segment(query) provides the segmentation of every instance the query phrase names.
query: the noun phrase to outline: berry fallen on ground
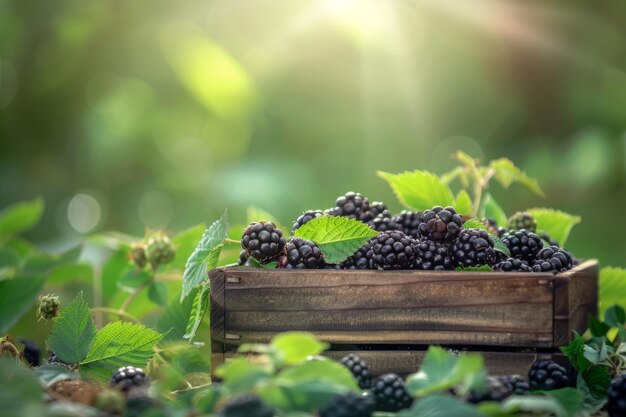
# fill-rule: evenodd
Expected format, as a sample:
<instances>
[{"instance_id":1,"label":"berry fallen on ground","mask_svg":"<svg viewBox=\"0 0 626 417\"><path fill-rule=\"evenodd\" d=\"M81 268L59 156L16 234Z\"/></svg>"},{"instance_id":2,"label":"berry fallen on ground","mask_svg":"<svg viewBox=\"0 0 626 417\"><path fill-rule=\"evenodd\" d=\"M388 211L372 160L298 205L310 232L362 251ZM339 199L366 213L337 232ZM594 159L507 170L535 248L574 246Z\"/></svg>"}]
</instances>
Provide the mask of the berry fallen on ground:
<instances>
[{"instance_id":1,"label":"berry fallen on ground","mask_svg":"<svg viewBox=\"0 0 626 417\"><path fill-rule=\"evenodd\" d=\"M414 247L415 259L414 268L420 270L450 270L455 268L447 247L444 245L428 238L422 238L414 243Z\"/></svg>"},{"instance_id":2,"label":"berry fallen on ground","mask_svg":"<svg viewBox=\"0 0 626 417\"><path fill-rule=\"evenodd\" d=\"M414 239L397 230L391 232L384 232L373 238L369 242L371 249L371 265L373 269L385 270L390 269L410 269L415 261L413 249Z\"/></svg>"},{"instance_id":3,"label":"berry fallen on ground","mask_svg":"<svg viewBox=\"0 0 626 417\"><path fill-rule=\"evenodd\" d=\"M293 237L289 240L285 246L284 252L278 258L279 267L289 269L320 269L324 264L323 255L318 245L311 241L305 239Z\"/></svg>"},{"instance_id":4,"label":"berry fallen on ground","mask_svg":"<svg viewBox=\"0 0 626 417\"><path fill-rule=\"evenodd\" d=\"M531 367L529 373L529 386L531 391L542 390L553 390L570 386L570 382L565 368L552 360L536 360Z\"/></svg>"},{"instance_id":5,"label":"berry fallen on ground","mask_svg":"<svg viewBox=\"0 0 626 417\"><path fill-rule=\"evenodd\" d=\"M357 381L360 388L363 389L367 389L371 387L372 379L372 375L369 368L365 362L358 356L354 354L349 354L341 359L341 363L349 369L354 376Z\"/></svg>"},{"instance_id":6,"label":"berry fallen on ground","mask_svg":"<svg viewBox=\"0 0 626 417\"><path fill-rule=\"evenodd\" d=\"M126 392L135 387L139 387L148 383L149 379L143 369L130 366L126 366L118 369L112 376L109 383L109 386L116 388L124 392Z\"/></svg>"},{"instance_id":7,"label":"berry fallen on ground","mask_svg":"<svg viewBox=\"0 0 626 417\"><path fill-rule=\"evenodd\" d=\"M244 230L241 241L241 245L247 256L255 258L258 262L270 262L276 259L285 247L286 241L281 230L277 228L275 223L264 221L250 223Z\"/></svg>"},{"instance_id":8,"label":"berry fallen on ground","mask_svg":"<svg viewBox=\"0 0 626 417\"><path fill-rule=\"evenodd\" d=\"M511 216L508 220L508 228L515 230L520 230L524 229L532 232L536 232L537 226L537 222L531 214L527 212L518 212Z\"/></svg>"},{"instance_id":9,"label":"berry fallen on ground","mask_svg":"<svg viewBox=\"0 0 626 417\"><path fill-rule=\"evenodd\" d=\"M538 253L543 247L543 242L539 236L532 232L523 229L521 230L512 230L504 234L501 238L502 242L508 247L512 258L516 258L528 262L533 262L536 258Z\"/></svg>"},{"instance_id":10,"label":"berry fallen on ground","mask_svg":"<svg viewBox=\"0 0 626 417\"><path fill-rule=\"evenodd\" d=\"M534 272L547 272L558 273L572 268L573 266L572 256L567 251L556 246L550 246L541 250L540 250L532 267Z\"/></svg>"},{"instance_id":11,"label":"berry fallen on ground","mask_svg":"<svg viewBox=\"0 0 626 417\"><path fill-rule=\"evenodd\" d=\"M333 398L320 409L319 414L320 417L370 417L374 411L375 405L373 398L357 394L353 392L349 392L337 396Z\"/></svg>"},{"instance_id":12,"label":"berry fallen on ground","mask_svg":"<svg viewBox=\"0 0 626 417\"><path fill-rule=\"evenodd\" d=\"M423 214L423 222L419 227L419 232L422 237L428 237L439 242L452 241L461 231L463 224L462 216L457 213L453 207L447 207L435 206L430 210L426 210Z\"/></svg>"},{"instance_id":13,"label":"berry fallen on ground","mask_svg":"<svg viewBox=\"0 0 626 417\"><path fill-rule=\"evenodd\" d=\"M463 229L459 234L450 247L450 252L456 265L463 267L479 266L484 265L493 265L496 261L496 254L494 250L494 242L491 236L488 232L482 229Z\"/></svg>"},{"instance_id":14,"label":"berry fallen on ground","mask_svg":"<svg viewBox=\"0 0 626 417\"><path fill-rule=\"evenodd\" d=\"M376 410L383 411L396 412L410 407L413 402L413 398L409 394L406 389L405 383L401 377L395 374L385 374L377 378L373 383L371 390L376 402Z\"/></svg>"}]
</instances>

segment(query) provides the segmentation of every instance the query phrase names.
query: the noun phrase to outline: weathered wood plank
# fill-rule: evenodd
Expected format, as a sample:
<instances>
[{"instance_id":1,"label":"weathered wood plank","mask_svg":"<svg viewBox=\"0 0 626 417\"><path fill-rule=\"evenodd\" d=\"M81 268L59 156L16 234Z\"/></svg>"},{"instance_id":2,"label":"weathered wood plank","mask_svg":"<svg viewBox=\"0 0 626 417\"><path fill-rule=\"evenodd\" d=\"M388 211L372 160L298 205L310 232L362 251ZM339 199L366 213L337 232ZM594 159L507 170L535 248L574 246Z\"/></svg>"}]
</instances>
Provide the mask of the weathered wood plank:
<instances>
[{"instance_id":1,"label":"weathered wood plank","mask_svg":"<svg viewBox=\"0 0 626 417\"><path fill-rule=\"evenodd\" d=\"M217 269L209 272L210 288L210 324L212 352L217 353L224 352L223 344L225 340L225 313L224 309L225 301L225 284L226 274L224 270L220 269Z\"/></svg>"}]
</instances>

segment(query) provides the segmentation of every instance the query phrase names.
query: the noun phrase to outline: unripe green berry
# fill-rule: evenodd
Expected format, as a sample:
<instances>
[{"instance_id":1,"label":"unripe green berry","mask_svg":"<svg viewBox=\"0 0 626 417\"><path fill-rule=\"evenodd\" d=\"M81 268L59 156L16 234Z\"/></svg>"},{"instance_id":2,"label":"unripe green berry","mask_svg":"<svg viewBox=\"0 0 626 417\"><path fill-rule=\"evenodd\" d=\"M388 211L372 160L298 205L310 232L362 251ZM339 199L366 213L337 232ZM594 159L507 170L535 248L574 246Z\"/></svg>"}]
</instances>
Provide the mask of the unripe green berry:
<instances>
[{"instance_id":1,"label":"unripe green berry","mask_svg":"<svg viewBox=\"0 0 626 417\"><path fill-rule=\"evenodd\" d=\"M145 246L146 250L146 257L148 262L155 268L161 265L171 262L175 256L175 248L168 236L161 232L157 232L148 238Z\"/></svg>"},{"instance_id":2,"label":"unripe green berry","mask_svg":"<svg viewBox=\"0 0 626 417\"><path fill-rule=\"evenodd\" d=\"M137 242L132 245L128 255L130 260L138 266L136 267L143 268L147 263L147 259L145 246L143 242Z\"/></svg>"},{"instance_id":3,"label":"unripe green berry","mask_svg":"<svg viewBox=\"0 0 626 417\"><path fill-rule=\"evenodd\" d=\"M58 316L59 312L60 302L59 297L52 294L48 294L40 297L40 303L37 310L37 314L40 319L48 320Z\"/></svg>"}]
</instances>

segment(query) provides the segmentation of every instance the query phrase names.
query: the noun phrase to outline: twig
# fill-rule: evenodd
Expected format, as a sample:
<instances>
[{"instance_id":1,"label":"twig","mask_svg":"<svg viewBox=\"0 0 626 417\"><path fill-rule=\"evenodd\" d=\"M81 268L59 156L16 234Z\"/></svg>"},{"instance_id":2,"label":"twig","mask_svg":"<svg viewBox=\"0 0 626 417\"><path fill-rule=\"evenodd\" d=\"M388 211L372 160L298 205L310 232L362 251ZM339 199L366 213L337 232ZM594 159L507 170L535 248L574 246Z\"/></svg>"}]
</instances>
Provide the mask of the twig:
<instances>
[{"instance_id":1,"label":"twig","mask_svg":"<svg viewBox=\"0 0 626 417\"><path fill-rule=\"evenodd\" d=\"M125 311L107 307L92 307L91 310L93 312L99 312L112 314L117 315L121 317L123 317L135 322L140 323L140 320L134 316Z\"/></svg>"}]
</instances>

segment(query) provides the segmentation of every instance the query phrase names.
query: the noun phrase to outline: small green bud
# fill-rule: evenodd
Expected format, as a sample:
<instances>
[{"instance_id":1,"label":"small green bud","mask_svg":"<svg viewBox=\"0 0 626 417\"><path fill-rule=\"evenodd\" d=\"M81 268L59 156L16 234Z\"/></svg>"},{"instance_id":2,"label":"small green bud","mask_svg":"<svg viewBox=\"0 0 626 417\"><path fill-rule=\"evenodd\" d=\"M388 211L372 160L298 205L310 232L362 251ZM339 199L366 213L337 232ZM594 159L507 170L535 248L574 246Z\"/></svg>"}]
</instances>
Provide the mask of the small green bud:
<instances>
[{"instance_id":1,"label":"small green bud","mask_svg":"<svg viewBox=\"0 0 626 417\"><path fill-rule=\"evenodd\" d=\"M144 268L147 263L146 251L145 246L143 242L138 242L133 244L130 251L128 255L129 256L129 260L136 264L140 268Z\"/></svg>"},{"instance_id":2,"label":"small green bud","mask_svg":"<svg viewBox=\"0 0 626 417\"><path fill-rule=\"evenodd\" d=\"M159 231L150 236L147 241L145 246L146 250L146 257L148 262L155 268L161 265L171 262L175 256L175 248L168 236Z\"/></svg>"},{"instance_id":3,"label":"small green bud","mask_svg":"<svg viewBox=\"0 0 626 417\"><path fill-rule=\"evenodd\" d=\"M58 316L59 312L60 302L59 297L52 294L48 294L40 297L40 303L37 312L39 319L43 319L47 320Z\"/></svg>"}]
</instances>

